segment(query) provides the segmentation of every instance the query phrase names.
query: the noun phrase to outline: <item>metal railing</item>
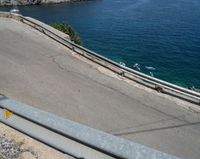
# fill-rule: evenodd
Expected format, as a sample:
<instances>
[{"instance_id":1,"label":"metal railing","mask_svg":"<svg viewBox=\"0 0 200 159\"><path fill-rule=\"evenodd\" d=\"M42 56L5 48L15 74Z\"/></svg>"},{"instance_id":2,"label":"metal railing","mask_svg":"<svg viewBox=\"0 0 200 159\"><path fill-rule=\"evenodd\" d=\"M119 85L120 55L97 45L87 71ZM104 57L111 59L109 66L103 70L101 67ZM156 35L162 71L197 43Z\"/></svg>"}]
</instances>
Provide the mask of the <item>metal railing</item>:
<instances>
[{"instance_id":1,"label":"metal railing","mask_svg":"<svg viewBox=\"0 0 200 159\"><path fill-rule=\"evenodd\" d=\"M91 60L96 63L97 63L106 68L122 76L141 84L154 89L162 93L164 93L172 96L177 97L190 102L200 105L200 93L184 88L156 78L137 71L122 65L96 53L81 46L76 44L73 42L57 34L45 27L45 25L38 24L38 23L30 19L21 15L11 14L10 12L10 17L14 16L16 18L22 22L38 30L56 41L69 48L75 52Z\"/></svg>"},{"instance_id":2,"label":"metal railing","mask_svg":"<svg viewBox=\"0 0 200 159\"><path fill-rule=\"evenodd\" d=\"M122 159L179 159L179 158L144 146L109 134L80 124L66 119L64 119L55 115L21 103L10 99L4 96L0 95L0 122L10 126L40 141L54 148L75 158L84 159L111 159L115 158ZM5 111L9 110L11 113L10 117L5 118Z\"/></svg>"}]
</instances>

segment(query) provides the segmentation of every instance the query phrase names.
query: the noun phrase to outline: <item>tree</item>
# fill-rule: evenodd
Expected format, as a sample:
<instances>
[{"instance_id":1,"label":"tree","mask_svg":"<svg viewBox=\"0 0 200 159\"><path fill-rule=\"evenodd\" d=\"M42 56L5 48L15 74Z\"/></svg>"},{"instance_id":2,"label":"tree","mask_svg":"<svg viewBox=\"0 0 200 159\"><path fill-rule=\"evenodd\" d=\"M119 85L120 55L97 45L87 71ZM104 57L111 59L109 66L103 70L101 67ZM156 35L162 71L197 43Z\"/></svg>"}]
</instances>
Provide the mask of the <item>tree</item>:
<instances>
[{"instance_id":1,"label":"tree","mask_svg":"<svg viewBox=\"0 0 200 159\"><path fill-rule=\"evenodd\" d=\"M80 45L82 44L81 39L79 36L74 30L71 26L64 22L60 22L62 23L54 23L50 24L51 26L60 31L64 33L69 35L71 40L72 41L77 44Z\"/></svg>"}]
</instances>

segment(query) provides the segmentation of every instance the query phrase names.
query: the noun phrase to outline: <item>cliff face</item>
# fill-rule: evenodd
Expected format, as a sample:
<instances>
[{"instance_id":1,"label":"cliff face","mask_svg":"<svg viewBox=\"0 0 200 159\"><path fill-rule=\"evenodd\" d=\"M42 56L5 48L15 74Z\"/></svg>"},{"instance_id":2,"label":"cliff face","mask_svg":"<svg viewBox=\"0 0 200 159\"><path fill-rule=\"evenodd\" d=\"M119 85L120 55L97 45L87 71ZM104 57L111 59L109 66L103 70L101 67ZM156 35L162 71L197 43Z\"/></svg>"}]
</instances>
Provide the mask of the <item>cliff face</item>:
<instances>
[{"instance_id":1,"label":"cliff face","mask_svg":"<svg viewBox=\"0 0 200 159\"><path fill-rule=\"evenodd\" d=\"M16 0L18 1L12 0L0 0L0 5L24 5L33 4L37 4L41 3L42 0Z\"/></svg>"},{"instance_id":2,"label":"cliff face","mask_svg":"<svg viewBox=\"0 0 200 159\"><path fill-rule=\"evenodd\" d=\"M70 2L81 1L85 1L83 0L0 0L0 6L13 5L33 5L40 4L55 3Z\"/></svg>"}]
</instances>

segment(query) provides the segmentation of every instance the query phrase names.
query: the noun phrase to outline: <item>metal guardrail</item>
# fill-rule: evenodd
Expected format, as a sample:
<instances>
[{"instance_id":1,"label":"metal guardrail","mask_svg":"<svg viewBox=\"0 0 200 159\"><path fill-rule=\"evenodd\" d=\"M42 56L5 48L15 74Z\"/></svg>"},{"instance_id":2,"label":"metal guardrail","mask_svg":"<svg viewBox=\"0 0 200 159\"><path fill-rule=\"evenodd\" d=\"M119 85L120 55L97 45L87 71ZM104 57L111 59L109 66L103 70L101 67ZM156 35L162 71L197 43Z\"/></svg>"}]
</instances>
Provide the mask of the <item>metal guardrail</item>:
<instances>
[{"instance_id":1,"label":"metal guardrail","mask_svg":"<svg viewBox=\"0 0 200 159\"><path fill-rule=\"evenodd\" d=\"M163 93L165 93L193 102L197 104L200 104L200 93L195 92L184 88L155 78L142 73L121 65L111 60L100 55L81 46L76 44L69 40L65 38L61 37L43 26L40 25L24 17L19 15L23 22L29 25L30 25L36 29L52 38L60 43L64 45L83 56L90 59L95 62L119 74L125 77L140 83L146 85L159 91Z\"/></svg>"},{"instance_id":2,"label":"metal guardrail","mask_svg":"<svg viewBox=\"0 0 200 159\"><path fill-rule=\"evenodd\" d=\"M177 97L190 102L200 105L200 93L181 87L162 80L149 76L145 74L132 69L125 66L123 66L113 61L94 52L74 43L71 41L65 38L58 35L44 26L33 21L28 18L21 15L9 13L5 13L11 15L7 17L13 17L30 26L38 30L56 41L69 48L75 52L95 62L108 69L121 75L122 76L139 83L146 86L154 89L162 93L168 94L172 96Z\"/></svg>"},{"instance_id":3,"label":"metal guardrail","mask_svg":"<svg viewBox=\"0 0 200 159\"><path fill-rule=\"evenodd\" d=\"M111 159L115 158L122 159L180 159L180 158L164 153L130 141L111 135L106 133L83 125L57 116L53 114L39 110L39 109L20 103L0 95L0 121L40 141L50 146L75 158L84 159ZM8 110L12 112L10 118L5 118L5 110Z\"/></svg>"}]
</instances>

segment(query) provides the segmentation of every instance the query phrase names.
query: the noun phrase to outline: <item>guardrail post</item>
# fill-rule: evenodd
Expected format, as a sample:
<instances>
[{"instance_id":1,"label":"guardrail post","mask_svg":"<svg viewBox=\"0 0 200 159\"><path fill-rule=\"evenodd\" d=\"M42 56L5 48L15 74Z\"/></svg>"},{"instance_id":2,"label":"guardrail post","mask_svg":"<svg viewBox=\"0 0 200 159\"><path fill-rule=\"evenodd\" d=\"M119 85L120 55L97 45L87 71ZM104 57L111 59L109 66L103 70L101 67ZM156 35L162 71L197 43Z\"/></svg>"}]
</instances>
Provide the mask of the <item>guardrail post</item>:
<instances>
[{"instance_id":1,"label":"guardrail post","mask_svg":"<svg viewBox=\"0 0 200 159\"><path fill-rule=\"evenodd\" d=\"M23 22L24 21L23 18L20 17L20 22Z\"/></svg>"},{"instance_id":2,"label":"guardrail post","mask_svg":"<svg viewBox=\"0 0 200 159\"><path fill-rule=\"evenodd\" d=\"M118 74L121 75L123 78L125 76L125 72L123 71L122 71Z\"/></svg>"},{"instance_id":3,"label":"guardrail post","mask_svg":"<svg viewBox=\"0 0 200 159\"><path fill-rule=\"evenodd\" d=\"M158 92L163 92L163 88L161 86L157 85L155 85L155 90Z\"/></svg>"}]
</instances>

